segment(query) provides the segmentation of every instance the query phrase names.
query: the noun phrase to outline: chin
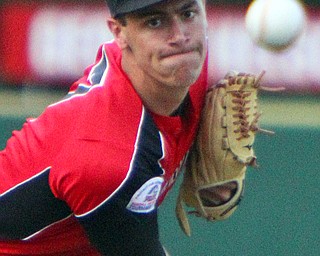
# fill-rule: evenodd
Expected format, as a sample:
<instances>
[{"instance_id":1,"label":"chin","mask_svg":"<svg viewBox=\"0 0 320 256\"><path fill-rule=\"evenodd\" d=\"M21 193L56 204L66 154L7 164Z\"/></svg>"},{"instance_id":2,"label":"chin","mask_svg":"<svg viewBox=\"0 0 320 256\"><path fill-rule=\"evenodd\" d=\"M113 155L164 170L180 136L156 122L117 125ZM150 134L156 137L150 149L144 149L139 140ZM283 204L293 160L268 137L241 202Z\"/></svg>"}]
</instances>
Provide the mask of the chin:
<instances>
[{"instance_id":1,"label":"chin","mask_svg":"<svg viewBox=\"0 0 320 256\"><path fill-rule=\"evenodd\" d=\"M175 81L176 79L176 83L180 84L181 86L185 85L186 86L190 86L196 82L201 72L201 70L200 68L196 70L189 70L191 69L185 70L180 70L176 76Z\"/></svg>"},{"instance_id":2,"label":"chin","mask_svg":"<svg viewBox=\"0 0 320 256\"><path fill-rule=\"evenodd\" d=\"M197 77L195 78L188 77L184 77L180 78L176 77L174 79L170 79L172 80L166 82L166 84L173 88L185 88L189 87L195 83L197 79Z\"/></svg>"}]
</instances>

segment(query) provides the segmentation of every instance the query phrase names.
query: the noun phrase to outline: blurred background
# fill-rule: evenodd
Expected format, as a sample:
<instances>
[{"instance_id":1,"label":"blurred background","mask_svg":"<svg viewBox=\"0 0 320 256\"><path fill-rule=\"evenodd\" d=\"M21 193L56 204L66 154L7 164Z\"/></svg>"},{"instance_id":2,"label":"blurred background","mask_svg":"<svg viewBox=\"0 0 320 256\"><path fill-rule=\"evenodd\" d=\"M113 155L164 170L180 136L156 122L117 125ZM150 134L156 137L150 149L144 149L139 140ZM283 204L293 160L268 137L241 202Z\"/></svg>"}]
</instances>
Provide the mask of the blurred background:
<instances>
[{"instance_id":1,"label":"blurred background","mask_svg":"<svg viewBox=\"0 0 320 256\"><path fill-rule=\"evenodd\" d=\"M259 164L259 170L252 169L248 171L245 197L236 213L228 220L215 224L191 217L192 236L188 239L180 230L174 214L175 202L181 177L177 184L160 210L161 238L172 256L206 256L217 255L221 256L292 255L320 255L320 222L319 218L320 202L319 198L320 168L320 103L319 99L320 85L320 0L307 0L303 1L307 15L307 25L303 34L293 46L282 52L271 52L260 48L251 41L245 30L244 16L251 1L237 0L208 0L210 81L216 82L230 70L236 70L257 74L266 69L262 85L272 87L285 86L286 91L274 93L260 91L260 103L262 112L261 127L277 132L274 136L257 135L255 146ZM67 92L72 82L81 77L84 69L93 62L99 45L112 39L105 22L108 12L104 0L77 1L73 0L19 1L0 1L0 145L2 149L14 129L20 129L26 117L39 115L47 105L61 99Z\"/></svg>"}]
</instances>

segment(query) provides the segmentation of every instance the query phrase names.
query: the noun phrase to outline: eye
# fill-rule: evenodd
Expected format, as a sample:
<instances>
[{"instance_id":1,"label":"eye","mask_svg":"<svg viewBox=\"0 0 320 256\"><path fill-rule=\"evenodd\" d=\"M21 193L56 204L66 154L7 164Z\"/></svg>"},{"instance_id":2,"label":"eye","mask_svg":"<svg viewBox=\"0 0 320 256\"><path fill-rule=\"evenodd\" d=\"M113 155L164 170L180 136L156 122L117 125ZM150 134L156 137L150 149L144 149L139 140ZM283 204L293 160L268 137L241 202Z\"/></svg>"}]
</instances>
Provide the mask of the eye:
<instances>
[{"instance_id":1,"label":"eye","mask_svg":"<svg viewBox=\"0 0 320 256\"><path fill-rule=\"evenodd\" d=\"M160 26L162 23L160 18L153 18L147 21L147 25L152 28L156 28Z\"/></svg>"},{"instance_id":2,"label":"eye","mask_svg":"<svg viewBox=\"0 0 320 256\"><path fill-rule=\"evenodd\" d=\"M183 17L186 19L191 19L195 16L195 12L192 10L185 10L187 11L183 12Z\"/></svg>"}]
</instances>

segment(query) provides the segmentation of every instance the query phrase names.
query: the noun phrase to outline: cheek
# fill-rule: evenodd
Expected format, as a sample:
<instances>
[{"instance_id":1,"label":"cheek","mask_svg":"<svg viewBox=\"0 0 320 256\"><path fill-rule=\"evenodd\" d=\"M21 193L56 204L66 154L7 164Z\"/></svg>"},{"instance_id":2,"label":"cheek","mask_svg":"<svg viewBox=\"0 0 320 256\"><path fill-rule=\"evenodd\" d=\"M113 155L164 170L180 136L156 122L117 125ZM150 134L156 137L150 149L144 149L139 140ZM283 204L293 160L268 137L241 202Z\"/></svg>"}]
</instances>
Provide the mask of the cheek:
<instances>
[{"instance_id":1,"label":"cheek","mask_svg":"<svg viewBox=\"0 0 320 256\"><path fill-rule=\"evenodd\" d=\"M208 27L208 23L206 18L204 15L203 17L199 17L195 23L193 23L192 27L188 29L191 31L193 31L193 33L194 37L199 38L206 38L207 34Z\"/></svg>"},{"instance_id":2,"label":"cheek","mask_svg":"<svg viewBox=\"0 0 320 256\"><path fill-rule=\"evenodd\" d=\"M143 69L147 69L147 70L151 68L155 65L156 59L153 54L149 49L145 48L140 48L135 54L135 58L139 66Z\"/></svg>"},{"instance_id":3,"label":"cheek","mask_svg":"<svg viewBox=\"0 0 320 256\"><path fill-rule=\"evenodd\" d=\"M139 66L143 67L152 68L152 66L157 65L157 57L156 53L157 51L155 47L154 46L155 44L150 39L146 39L145 41L138 42L137 41L135 45L137 46L133 51L134 56Z\"/></svg>"}]
</instances>

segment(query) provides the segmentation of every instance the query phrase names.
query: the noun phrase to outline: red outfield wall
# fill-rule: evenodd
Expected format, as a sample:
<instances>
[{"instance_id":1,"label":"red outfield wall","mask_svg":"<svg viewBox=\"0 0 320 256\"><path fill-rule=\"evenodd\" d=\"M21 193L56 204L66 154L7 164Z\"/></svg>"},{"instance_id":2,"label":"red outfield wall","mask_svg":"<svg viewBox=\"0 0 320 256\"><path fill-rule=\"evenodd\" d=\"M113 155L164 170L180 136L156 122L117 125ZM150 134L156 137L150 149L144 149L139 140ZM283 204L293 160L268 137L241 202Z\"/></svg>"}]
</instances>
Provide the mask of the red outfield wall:
<instances>
[{"instance_id":1,"label":"red outfield wall","mask_svg":"<svg viewBox=\"0 0 320 256\"><path fill-rule=\"evenodd\" d=\"M53 4L38 4L8 3L0 7L0 80L13 84L23 84L30 83L54 85L69 84L83 74L84 68L93 62L97 48L102 43L112 39L105 22L108 14L105 5ZM285 86L292 90L305 90L320 91L320 10L307 10L308 16L308 22L305 32L292 48L280 53L273 53L257 47L250 39L246 33L244 24L245 6L235 6L231 9L222 6L216 7L208 6L209 30L210 78L215 81L222 77L228 70L235 70L254 73L259 73L263 70L267 71L263 81L264 85L275 86Z\"/></svg>"}]
</instances>

